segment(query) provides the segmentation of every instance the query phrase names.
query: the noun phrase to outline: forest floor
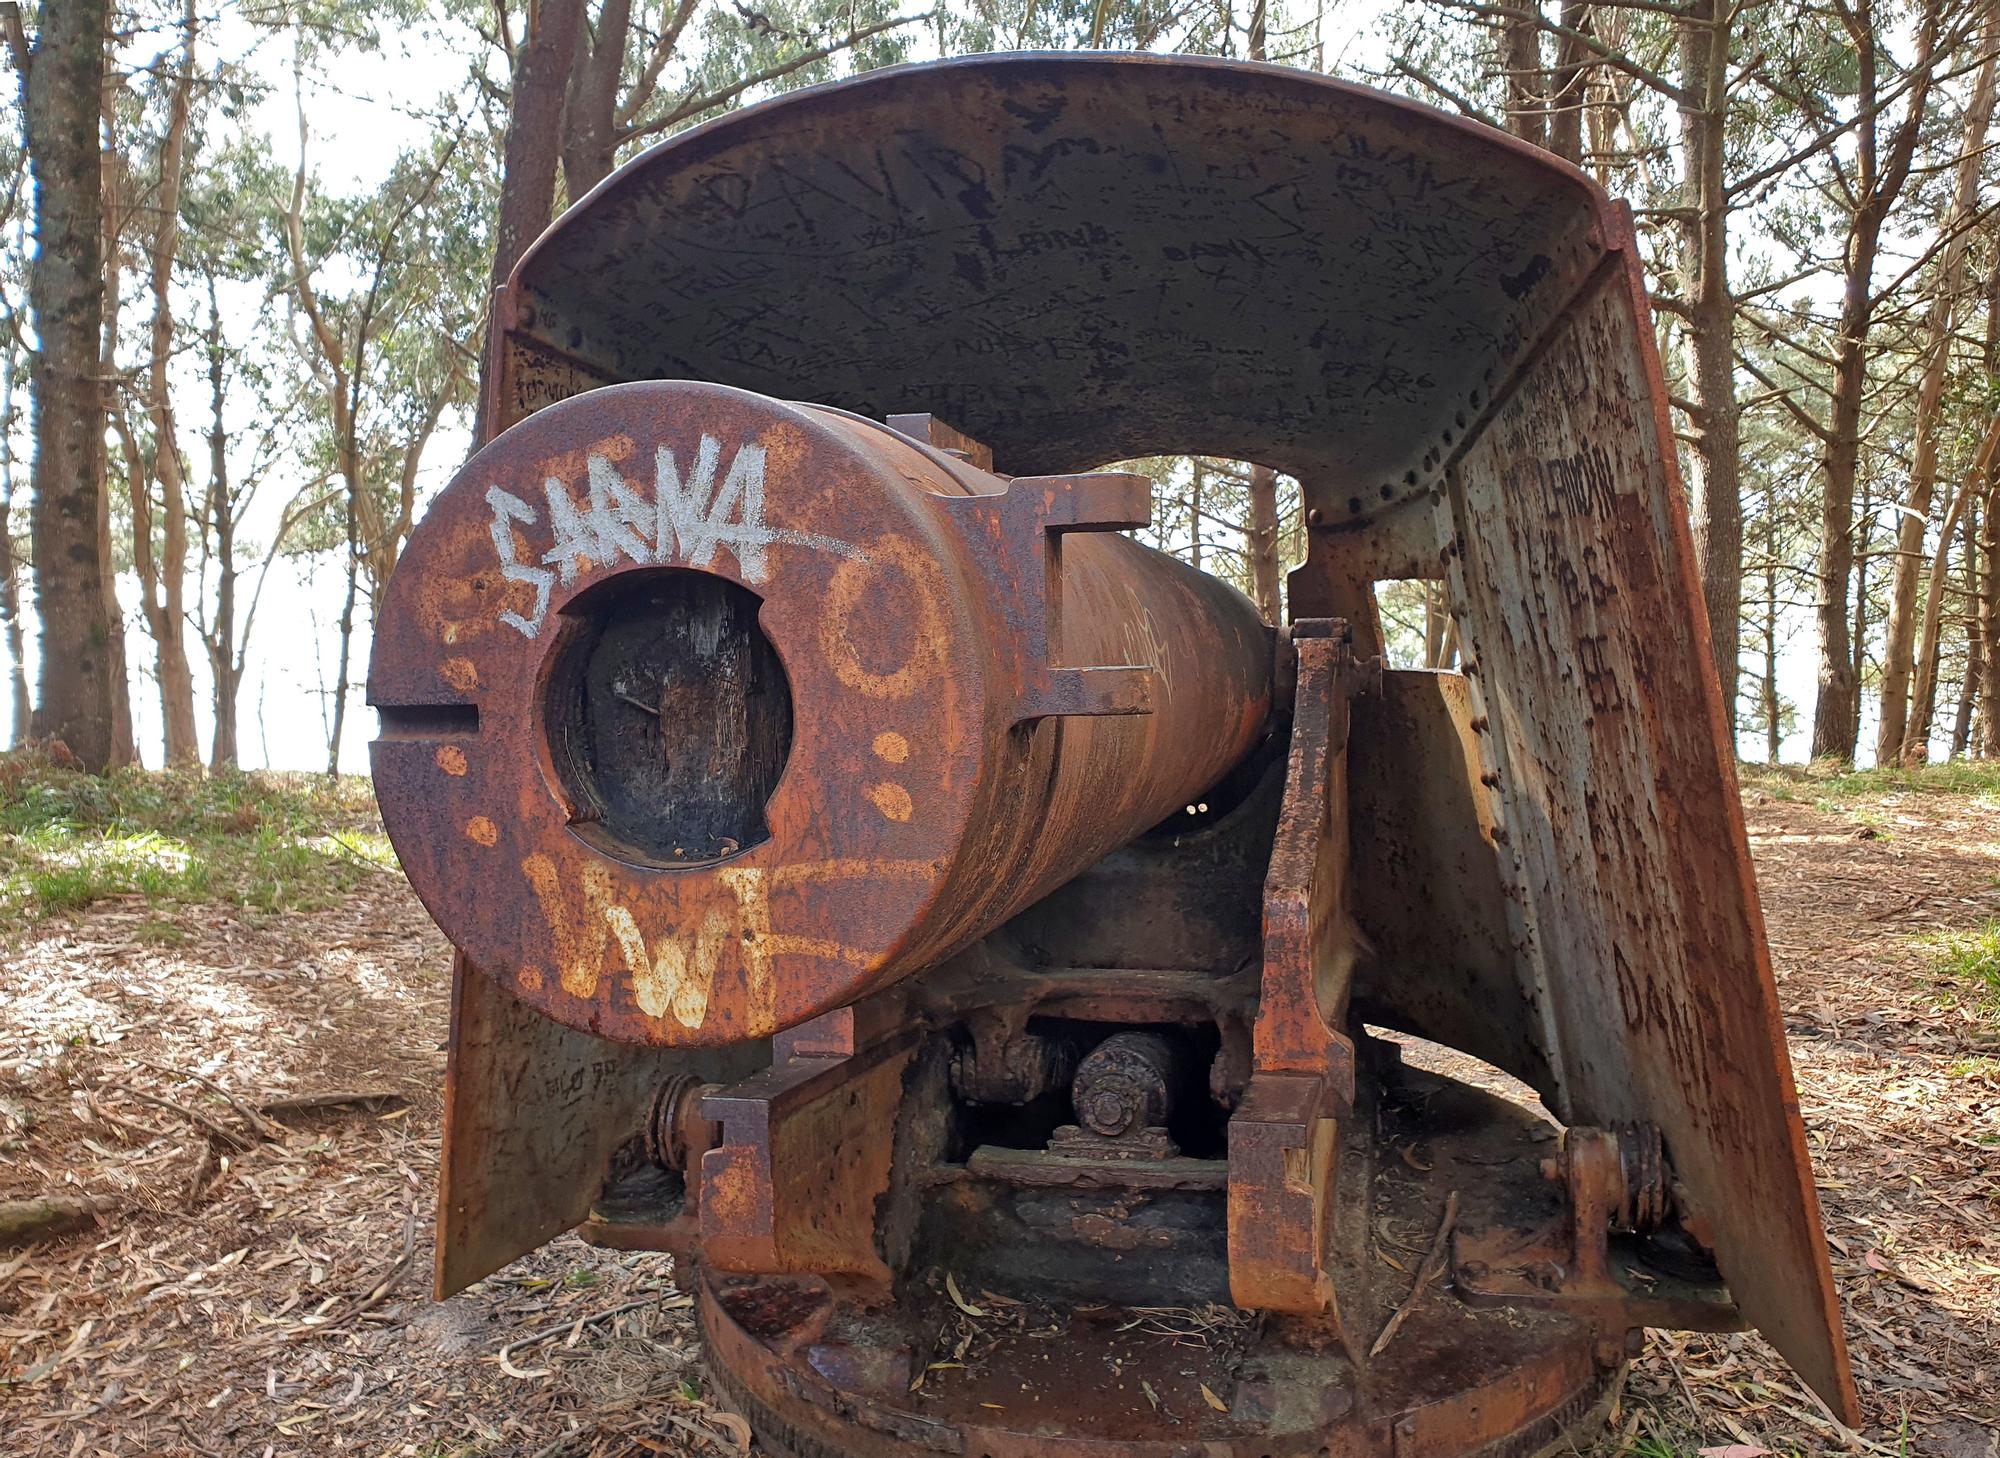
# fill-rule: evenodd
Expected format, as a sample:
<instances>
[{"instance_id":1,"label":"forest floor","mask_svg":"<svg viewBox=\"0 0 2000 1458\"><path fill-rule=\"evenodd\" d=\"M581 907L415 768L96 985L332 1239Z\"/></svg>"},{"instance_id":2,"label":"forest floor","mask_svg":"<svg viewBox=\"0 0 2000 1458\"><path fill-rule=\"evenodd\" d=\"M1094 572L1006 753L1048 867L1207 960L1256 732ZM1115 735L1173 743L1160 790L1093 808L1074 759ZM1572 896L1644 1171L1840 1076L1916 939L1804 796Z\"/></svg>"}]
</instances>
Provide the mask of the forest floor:
<instances>
[{"instance_id":1,"label":"forest floor","mask_svg":"<svg viewBox=\"0 0 2000 1458\"><path fill-rule=\"evenodd\" d=\"M0 1254L0 1450L27 1455L532 1455L536 1458L739 1452L741 1424L708 1402L689 1311L662 1259L595 1250L568 1236L442 1305L427 1298L446 1013L446 947L395 872L360 786L338 795L300 782L121 780L107 786L0 759L0 1198L68 1192L100 1202L94 1225L56 1241ZM1845 1434L1758 1338L1655 1335L1632 1370L1604 1431L1581 1438L1590 1456L1861 1452L2000 1458L2000 778L1944 770L1919 777L1750 775L1744 793L1797 1076L1869 1427ZM346 1100L316 1110L283 1104L329 1094Z\"/></svg>"}]
</instances>

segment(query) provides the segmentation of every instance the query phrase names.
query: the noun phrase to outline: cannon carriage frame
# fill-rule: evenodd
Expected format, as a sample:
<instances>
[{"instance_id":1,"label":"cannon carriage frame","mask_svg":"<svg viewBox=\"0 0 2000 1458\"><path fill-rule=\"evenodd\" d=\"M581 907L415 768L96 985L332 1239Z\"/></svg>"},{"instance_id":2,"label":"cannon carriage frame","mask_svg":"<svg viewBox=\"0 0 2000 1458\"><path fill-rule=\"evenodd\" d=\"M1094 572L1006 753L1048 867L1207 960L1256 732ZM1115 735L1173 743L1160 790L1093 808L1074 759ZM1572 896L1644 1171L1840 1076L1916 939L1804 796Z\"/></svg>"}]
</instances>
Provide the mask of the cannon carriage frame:
<instances>
[{"instance_id":1,"label":"cannon carriage frame","mask_svg":"<svg viewBox=\"0 0 2000 1458\"><path fill-rule=\"evenodd\" d=\"M601 992L497 951L461 952L455 975L437 1285L447 1295L564 1230L699 1261L702 1320L719 1380L772 1444L800 1453L1525 1455L1586 1414L1644 1326L1762 1329L1845 1421L1858 1417L1756 897L1636 245L1628 214L1578 171L1503 134L1380 94L1279 67L1175 57L1013 54L892 69L766 101L678 136L627 164L549 229L496 296L481 436L491 441L420 528L392 591L370 678L384 810L408 871L460 947L498 948L549 902L533 873L478 885L451 794L490 763L556 774L493 705L504 668L495 616L538 599L532 562L499 582L464 553L507 537L487 493L528 463L632 448L633 421L725 406L646 381L691 380L885 423L833 425L999 524L963 538L995 586L968 631L1010 646L1012 712L1090 758L1088 721L1153 707L1145 661L1072 663L1061 616L1114 610L1060 598L1066 537L1134 522L1133 485L1092 469L1140 455L1194 451L1268 463L1301 481L1308 548L1260 685L1201 688L1252 732L1207 817L1135 837L1045 881L1005 919L805 997L815 1007L721 1035L636 1004L609 949ZM1061 1339L1142 1376L1120 1393L1007 1346L980 1380L923 1377L965 1294L938 1286L952 1262L996 1291L1024 1272L1051 1304L1204 1305L1264 1314L1197 1360L1158 1361L1087 1321ZM1391 577L1442 581L1465 649L1462 672L1384 671L1372 584ZM1532 1088L1545 1114L1413 1068L1372 1027L1459 1048ZM1083 1125L962 1146L943 1109L1033 1106L1074 1081ZM1371 1251L1383 1226L1438 1232L1434 1271L1456 1300L1409 1307ZM1132 1046L1085 1078L1071 1042L1124 1029L1198 1029L1199 1077ZM1203 1081L1226 1119L1094 1130L1084 1109L1200 1103ZM541 781L510 768L492 814L506 822ZM799 720L788 732L834 747L854 726ZM889 633L915 631L895 600L872 603Z\"/></svg>"}]
</instances>

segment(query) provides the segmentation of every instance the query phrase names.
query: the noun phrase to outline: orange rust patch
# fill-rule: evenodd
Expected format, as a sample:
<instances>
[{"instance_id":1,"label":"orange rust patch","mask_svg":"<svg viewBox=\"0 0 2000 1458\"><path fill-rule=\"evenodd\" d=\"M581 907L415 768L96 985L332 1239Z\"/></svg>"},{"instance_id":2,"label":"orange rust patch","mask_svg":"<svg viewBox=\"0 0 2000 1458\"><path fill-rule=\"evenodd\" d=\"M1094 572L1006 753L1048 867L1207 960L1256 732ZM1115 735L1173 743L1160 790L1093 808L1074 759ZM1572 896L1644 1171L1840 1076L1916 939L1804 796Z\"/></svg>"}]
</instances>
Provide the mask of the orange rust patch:
<instances>
[{"instance_id":1,"label":"orange rust patch","mask_svg":"<svg viewBox=\"0 0 2000 1458\"><path fill-rule=\"evenodd\" d=\"M467 771L467 760L463 750L456 746L447 745L439 748L436 753L435 760L439 768L449 775L456 777L465 775Z\"/></svg>"},{"instance_id":2,"label":"orange rust patch","mask_svg":"<svg viewBox=\"0 0 2000 1458\"><path fill-rule=\"evenodd\" d=\"M909 751L908 742L904 736L894 731L884 731L876 736L873 742L873 752L881 759L888 763L901 764L907 760Z\"/></svg>"},{"instance_id":3,"label":"orange rust patch","mask_svg":"<svg viewBox=\"0 0 2000 1458\"><path fill-rule=\"evenodd\" d=\"M465 832L468 838L483 846L490 847L497 842L497 828L492 820L484 816L474 816L466 823Z\"/></svg>"},{"instance_id":4,"label":"orange rust patch","mask_svg":"<svg viewBox=\"0 0 2000 1458\"><path fill-rule=\"evenodd\" d=\"M587 478L589 457L596 455L602 456L613 465L623 467L633 464L638 454L637 443L629 433L615 432L579 449L551 454L542 459L535 473L536 484L529 489L537 491L539 480L552 477L567 486L575 486Z\"/></svg>"},{"instance_id":5,"label":"orange rust patch","mask_svg":"<svg viewBox=\"0 0 2000 1458\"><path fill-rule=\"evenodd\" d=\"M884 782L869 788L866 792L867 797L885 817L898 822L907 822L912 814L913 804L906 787L893 782Z\"/></svg>"},{"instance_id":6,"label":"orange rust patch","mask_svg":"<svg viewBox=\"0 0 2000 1458\"><path fill-rule=\"evenodd\" d=\"M444 660L440 666L440 674L451 687L463 693L471 693L478 686L478 676L476 668L470 659L455 656Z\"/></svg>"},{"instance_id":7,"label":"orange rust patch","mask_svg":"<svg viewBox=\"0 0 2000 1458\"><path fill-rule=\"evenodd\" d=\"M532 967L524 967L517 973L517 982L522 991L532 994L541 991L543 984L543 975L539 969Z\"/></svg>"},{"instance_id":8,"label":"orange rust patch","mask_svg":"<svg viewBox=\"0 0 2000 1458\"><path fill-rule=\"evenodd\" d=\"M893 700L910 698L944 666L946 620L936 580L937 564L909 540L892 536L877 541L867 557L842 560L829 582L820 630L820 648L842 684L870 698ZM911 641L902 662L891 671L879 671L864 662L855 644L856 637L871 637L872 630L856 631L856 621L874 625L880 602L900 599L909 604Z\"/></svg>"}]
</instances>

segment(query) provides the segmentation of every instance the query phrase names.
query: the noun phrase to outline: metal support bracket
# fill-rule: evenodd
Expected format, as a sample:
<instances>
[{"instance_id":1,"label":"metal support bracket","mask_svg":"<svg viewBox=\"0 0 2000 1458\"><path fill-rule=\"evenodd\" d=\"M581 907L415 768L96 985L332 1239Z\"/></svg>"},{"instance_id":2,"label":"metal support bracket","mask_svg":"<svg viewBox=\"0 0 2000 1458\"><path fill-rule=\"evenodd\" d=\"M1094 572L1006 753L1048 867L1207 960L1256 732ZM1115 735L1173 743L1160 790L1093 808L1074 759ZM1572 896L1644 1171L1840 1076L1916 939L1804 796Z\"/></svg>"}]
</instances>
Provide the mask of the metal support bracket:
<instances>
[{"instance_id":1,"label":"metal support bracket","mask_svg":"<svg viewBox=\"0 0 2000 1458\"><path fill-rule=\"evenodd\" d=\"M1563 1191L1558 1209L1547 1221L1525 1226L1498 1225L1457 1231L1452 1244L1453 1287L1473 1306L1561 1308L1589 1319L1615 1348L1629 1330L1645 1326L1704 1331L1740 1330L1743 1319L1719 1278L1702 1281L1668 1271L1647 1271L1614 1245L1614 1236L1646 1234L1667 1220L1671 1174L1661 1153L1658 1132L1649 1126L1626 1126L1612 1130L1574 1126L1564 1132L1560 1155L1542 1162L1542 1177Z\"/></svg>"},{"instance_id":2,"label":"metal support bracket","mask_svg":"<svg viewBox=\"0 0 2000 1458\"><path fill-rule=\"evenodd\" d=\"M980 557L991 566L990 587L1012 632L1007 637L1017 679L1016 723L1051 717L1150 714L1158 687L1158 670L1144 665L1070 666L1056 663L1061 651L1063 537L1072 532L1114 531L1146 526L1150 521L1151 481L1133 472L1014 478L1003 493L934 498L954 528L985 548Z\"/></svg>"},{"instance_id":3,"label":"metal support bracket","mask_svg":"<svg viewBox=\"0 0 2000 1458\"><path fill-rule=\"evenodd\" d=\"M721 1140L701 1157L698 1219L704 1263L715 1269L742 1273L848 1275L887 1283L893 1274L879 1250L877 1204L890 1185L895 1130L903 1097L904 1075L917 1047L918 1032L894 1015L901 1003L891 1010L879 999L822 1016L779 1036L772 1067L702 1099L701 1115L722 1127Z\"/></svg>"},{"instance_id":4,"label":"metal support bracket","mask_svg":"<svg viewBox=\"0 0 2000 1458\"><path fill-rule=\"evenodd\" d=\"M1298 682L1285 790L1264 894L1263 965L1249 1086L1229 1125L1229 1251L1231 1295L1239 1306L1308 1314L1335 1312L1328 1251L1338 1159L1338 1123L1354 1107L1354 1045L1343 1030L1358 939L1347 914L1346 748L1349 698L1363 679L1343 623L1323 619L1294 627Z\"/></svg>"}]
</instances>

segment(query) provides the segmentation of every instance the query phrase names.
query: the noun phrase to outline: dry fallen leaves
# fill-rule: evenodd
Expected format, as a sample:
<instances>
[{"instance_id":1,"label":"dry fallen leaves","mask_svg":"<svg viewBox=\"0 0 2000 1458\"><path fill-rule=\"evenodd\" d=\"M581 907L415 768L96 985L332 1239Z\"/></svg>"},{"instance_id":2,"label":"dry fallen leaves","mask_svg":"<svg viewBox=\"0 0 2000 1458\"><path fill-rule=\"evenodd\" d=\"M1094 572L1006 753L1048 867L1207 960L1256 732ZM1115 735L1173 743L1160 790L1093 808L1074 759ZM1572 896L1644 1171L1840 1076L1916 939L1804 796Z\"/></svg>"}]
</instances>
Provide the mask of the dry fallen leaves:
<instances>
[{"instance_id":1,"label":"dry fallen leaves","mask_svg":"<svg viewBox=\"0 0 2000 1458\"><path fill-rule=\"evenodd\" d=\"M699 1455L745 1451L745 1432L708 1397L689 1313L659 1299L670 1269L656 1257L595 1250L567 1238L440 1306L427 1293L449 953L400 883L384 875L327 911L263 918L222 907L170 914L175 939L162 943L160 911L132 898L9 935L0 958L0 1198L78 1193L113 1205L98 1228L0 1258L0 1342L10 1454L229 1457L315 1452ZM2000 1035L1990 1013L1939 981L1915 935L2000 917L1994 813L1968 796L1923 795L1903 805L1920 823L1854 842L1840 813L1781 801L1751 808L1751 826L1812 1154L1870 1427L1862 1451L1895 1453L1906 1413L1914 1452L1981 1451L1972 1434L2000 1427ZM1592 1454L1610 1458L1647 1440L1686 1454L1726 1436L1720 1457L1846 1451L1847 1439L1756 1337L1658 1335L1626 1385L1617 1427ZM1092 1313L1163 1346L1226 1348L1237 1313L1223 1307ZM952 1280L964 1326L990 1331L1016 1308ZM943 1380L980 1362L969 1333L944 1344L929 1370ZM1408 1280L1434 1230L1412 1228L1383 1262ZM507 1376L495 1354L521 1334L555 1333L516 1352L533 1382ZM196 1111L237 1137L228 1140L126 1088ZM243 1108L283 1124L273 1138Z\"/></svg>"},{"instance_id":2,"label":"dry fallen leaves","mask_svg":"<svg viewBox=\"0 0 2000 1458\"><path fill-rule=\"evenodd\" d=\"M949 1298L959 1311L969 1317L982 1318L988 1314L985 1309L970 1302L964 1297L958 1286L954 1276L950 1273L945 1274L945 1286Z\"/></svg>"}]
</instances>

